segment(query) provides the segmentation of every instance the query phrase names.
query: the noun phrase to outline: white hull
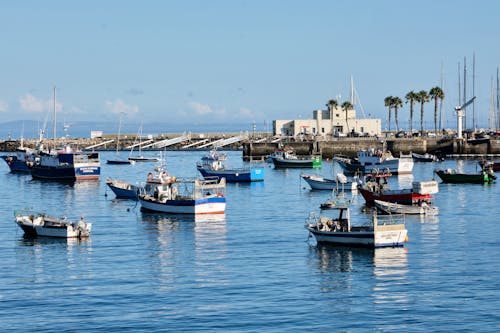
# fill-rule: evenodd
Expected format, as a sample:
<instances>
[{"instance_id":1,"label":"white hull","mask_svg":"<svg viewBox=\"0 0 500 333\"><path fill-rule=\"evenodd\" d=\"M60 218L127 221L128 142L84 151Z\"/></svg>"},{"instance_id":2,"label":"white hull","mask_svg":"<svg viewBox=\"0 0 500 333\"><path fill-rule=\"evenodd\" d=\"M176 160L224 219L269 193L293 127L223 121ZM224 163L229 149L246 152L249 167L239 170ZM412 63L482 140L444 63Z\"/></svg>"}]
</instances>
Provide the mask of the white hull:
<instances>
[{"instance_id":1,"label":"white hull","mask_svg":"<svg viewBox=\"0 0 500 333\"><path fill-rule=\"evenodd\" d=\"M407 229L396 230L374 231L358 232L354 231L348 232L324 232L318 231L308 228L315 237L318 242L322 242L346 245L374 247L381 247L402 246L406 240L407 234Z\"/></svg>"},{"instance_id":2,"label":"white hull","mask_svg":"<svg viewBox=\"0 0 500 333\"><path fill-rule=\"evenodd\" d=\"M313 190L324 190L343 189L346 191L352 191L357 189L357 182L349 182L342 184L334 180L330 179L325 179L325 178L313 175L300 175L309 185Z\"/></svg>"},{"instance_id":3,"label":"white hull","mask_svg":"<svg viewBox=\"0 0 500 333\"><path fill-rule=\"evenodd\" d=\"M16 224L24 231L26 235L33 236L58 237L59 238L78 238L87 237L90 235L92 227L92 223L87 223L82 220L77 223L74 223L65 219L54 218L37 213L30 212L26 214L17 214L15 220Z\"/></svg>"},{"instance_id":4,"label":"white hull","mask_svg":"<svg viewBox=\"0 0 500 333\"><path fill-rule=\"evenodd\" d=\"M375 206L379 209L387 213L394 214L398 214L421 215L437 215L439 211L438 207L427 206L423 206L405 205L394 203L379 200L375 200Z\"/></svg>"},{"instance_id":5,"label":"white hull","mask_svg":"<svg viewBox=\"0 0 500 333\"><path fill-rule=\"evenodd\" d=\"M186 200L184 205L179 204L179 200L168 200L164 203L160 202L153 202L149 200L145 200L143 197L139 197L139 200L143 209L151 211L155 211L160 212L178 214L221 214L225 212L226 204L225 202L213 202L195 203L195 200Z\"/></svg>"},{"instance_id":6,"label":"white hull","mask_svg":"<svg viewBox=\"0 0 500 333\"><path fill-rule=\"evenodd\" d=\"M386 160L379 164L375 165L364 165L365 173L371 173L377 171L388 171L393 174L411 174L413 169L414 163L412 158L400 158L396 159Z\"/></svg>"}]
</instances>

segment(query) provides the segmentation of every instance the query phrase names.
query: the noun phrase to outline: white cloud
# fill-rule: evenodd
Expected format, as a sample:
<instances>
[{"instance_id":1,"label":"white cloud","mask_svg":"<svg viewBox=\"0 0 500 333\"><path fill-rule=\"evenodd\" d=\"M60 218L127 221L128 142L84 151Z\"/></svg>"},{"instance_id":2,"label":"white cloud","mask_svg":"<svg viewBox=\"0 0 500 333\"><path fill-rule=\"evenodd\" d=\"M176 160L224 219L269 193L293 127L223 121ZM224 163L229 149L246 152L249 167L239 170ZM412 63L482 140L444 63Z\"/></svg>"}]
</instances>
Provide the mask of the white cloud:
<instances>
[{"instance_id":1,"label":"white cloud","mask_svg":"<svg viewBox=\"0 0 500 333\"><path fill-rule=\"evenodd\" d=\"M213 111L210 106L202 104L198 102L190 102L189 105L190 108L194 110L197 114L202 115L212 114L213 112Z\"/></svg>"},{"instance_id":2,"label":"white cloud","mask_svg":"<svg viewBox=\"0 0 500 333\"><path fill-rule=\"evenodd\" d=\"M38 113L42 112L46 110L53 109L53 100L51 99L46 101L37 99L36 97L31 94L27 93L19 98L19 101L21 110L25 111ZM59 112L63 109L63 105L56 101L56 111Z\"/></svg>"},{"instance_id":3,"label":"white cloud","mask_svg":"<svg viewBox=\"0 0 500 333\"><path fill-rule=\"evenodd\" d=\"M253 117L253 113L250 109L242 107L243 108L240 108L239 112L240 116L247 118L249 118Z\"/></svg>"},{"instance_id":4,"label":"white cloud","mask_svg":"<svg viewBox=\"0 0 500 333\"><path fill-rule=\"evenodd\" d=\"M46 102L42 100L38 100L37 98L32 95L28 93L23 96L22 95L19 99L21 110L31 112L42 112L44 111Z\"/></svg>"},{"instance_id":5,"label":"white cloud","mask_svg":"<svg viewBox=\"0 0 500 333\"><path fill-rule=\"evenodd\" d=\"M105 101L105 106L106 110L112 113L117 113L115 114L122 113L122 112L129 115L134 114L139 112L139 110L138 106L132 105L128 105L120 99L118 99L113 102L109 101Z\"/></svg>"},{"instance_id":6,"label":"white cloud","mask_svg":"<svg viewBox=\"0 0 500 333\"><path fill-rule=\"evenodd\" d=\"M6 102L2 101L0 101L0 112L6 112L8 109L8 104Z\"/></svg>"}]
</instances>

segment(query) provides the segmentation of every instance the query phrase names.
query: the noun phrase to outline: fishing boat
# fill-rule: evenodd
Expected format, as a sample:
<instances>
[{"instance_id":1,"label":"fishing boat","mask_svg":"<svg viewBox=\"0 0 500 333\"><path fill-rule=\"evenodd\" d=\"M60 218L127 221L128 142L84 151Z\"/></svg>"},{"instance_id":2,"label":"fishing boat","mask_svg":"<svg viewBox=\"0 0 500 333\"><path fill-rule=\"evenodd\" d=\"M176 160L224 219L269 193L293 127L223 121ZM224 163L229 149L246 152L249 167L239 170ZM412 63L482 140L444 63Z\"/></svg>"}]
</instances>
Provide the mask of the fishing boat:
<instances>
[{"instance_id":1,"label":"fishing boat","mask_svg":"<svg viewBox=\"0 0 500 333\"><path fill-rule=\"evenodd\" d=\"M423 154L412 153L412 157L415 163L416 162L436 162L442 160L435 155L427 153Z\"/></svg>"},{"instance_id":2,"label":"fishing boat","mask_svg":"<svg viewBox=\"0 0 500 333\"><path fill-rule=\"evenodd\" d=\"M413 169L414 164L412 154L406 154L400 153L400 157L394 157L390 151L385 149L382 150L373 148L368 150L361 150L357 152L357 158L352 159L340 158L334 158L335 161L343 168L345 173L352 174L357 172L362 173L371 173L380 170L387 170L392 174L411 174Z\"/></svg>"},{"instance_id":3,"label":"fishing boat","mask_svg":"<svg viewBox=\"0 0 500 333\"><path fill-rule=\"evenodd\" d=\"M488 184L493 183L496 179L493 170L490 168L482 171L478 173L461 173L455 170L449 169L444 170L438 169L434 170L434 172L441 179L443 183L461 183Z\"/></svg>"},{"instance_id":4,"label":"fishing boat","mask_svg":"<svg viewBox=\"0 0 500 333\"><path fill-rule=\"evenodd\" d=\"M249 182L264 181L264 168L259 167L245 168L226 168L225 162L227 159L227 154L218 152L215 150L211 150L209 154L202 157L200 162L197 163L197 168L198 170L204 178L211 178L215 177L220 178L225 178L227 182Z\"/></svg>"},{"instance_id":5,"label":"fishing boat","mask_svg":"<svg viewBox=\"0 0 500 333\"><path fill-rule=\"evenodd\" d=\"M94 152L74 151L71 147L67 146L59 151L52 150L48 152L41 152L38 159L31 169L31 174L34 179L47 180L68 181L91 180L95 180L99 179L100 173L100 169L99 152Z\"/></svg>"},{"instance_id":6,"label":"fishing boat","mask_svg":"<svg viewBox=\"0 0 500 333\"><path fill-rule=\"evenodd\" d=\"M38 150L20 146L16 150L16 151L10 154L0 156L7 164L9 168L11 173L30 173L33 166L37 158Z\"/></svg>"},{"instance_id":7,"label":"fishing boat","mask_svg":"<svg viewBox=\"0 0 500 333\"><path fill-rule=\"evenodd\" d=\"M34 237L35 236L41 236L65 238L78 238L89 237L92 227L92 223L85 222L83 217L77 222L68 221L66 217L56 217L48 215L44 213L35 212L30 210L19 210L14 213L16 223L24 232L26 236Z\"/></svg>"},{"instance_id":8,"label":"fishing boat","mask_svg":"<svg viewBox=\"0 0 500 333\"><path fill-rule=\"evenodd\" d=\"M346 176L342 174L337 174L336 179L325 178L318 175L308 174L303 173L299 175L302 179L308 183L312 190L332 190L336 189L340 190L339 187L343 187L347 191L353 191L357 189L358 184L360 184L360 179L356 176L349 181Z\"/></svg>"},{"instance_id":9,"label":"fishing boat","mask_svg":"<svg viewBox=\"0 0 500 333\"><path fill-rule=\"evenodd\" d=\"M422 202L416 205L406 205L400 204L379 200L374 200L375 207L376 207L383 212L390 214L396 214L419 215L437 215L439 211L438 207L432 206L426 202Z\"/></svg>"},{"instance_id":10,"label":"fishing boat","mask_svg":"<svg viewBox=\"0 0 500 333\"><path fill-rule=\"evenodd\" d=\"M315 155L300 157L295 154L292 149L285 149L281 150L277 150L269 156L273 163L275 168L312 168L321 167L322 163L322 157L319 155Z\"/></svg>"},{"instance_id":11,"label":"fishing boat","mask_svg":"<svg viewBox=\"0 0 500 333\"><path fill-rule=\"evenodd\" d=\"M438 184L435 180L412 182L412 188L404 189L390 189L387 180L392 174L385 172L387 173L373 173L366 176L365 182L362 186L358 186L358 191L363 197L368 206L373 206L376 200L412 205L423 201L428 202L432 200L432 194L438 193Z\"/></svg>"},{"instance_id":12,"label":"fishing boat","mask_svg":"<svg viewBox=\"0 0 500 333\"><path fill-rule=\"evenodd\" d=\"M226 185L225 178L217 179L185 179L187 180L177 179L175 176L166 178L154 186L152 186L150 190L142 189L138 197L142 211L153 211L167 213L190 214L220 214L225 213L226 203Z\"/></svg>"},{"instance_id":13,"label":"fishing boat","mask_svg":"<svg viewBox=\"0 0 500 333\"><path fill-rule=\"evenodd\" d=\"M117 198L124 198L137 200L137 196L139 192L140 188L140 187L121 180L113 179L107 179L106 181L106 185L111 189Z\"/></svg>"},{"instance_id":14,"label":"fishing boat","mask_svg":"<svg viewBox=\"0 0 500 333\"><path fill-rule=\"evenodd\" d=\"M120 136L122 120L122 116L123 112L120 113L118 130L116 142L116 153L114 158L109 159L108 158L106 162L107 164L116 165L128 165L133 164L136 162L131 160L121 158L119 153L120 145Z\"/></svg>"},{"instance_id":15,"label":"fishing boat","mask_svg":"<svg viewBox=\"0 0 500 333\"><path fill-rule=\"evenodd\" d=\"M392 247L403 246L407 239L407 230L405 227L404 220L396 220L394 216L386 216L390 219L379 217L374 210L369 222L363 225L355 226L351 224L349 205L338 205L328 210L322 210L318 216L314 213L310 214L306 222L305 227L316 239L317 243L330 243L340 245L367 247Z\"/></svg>"}]
</instances>

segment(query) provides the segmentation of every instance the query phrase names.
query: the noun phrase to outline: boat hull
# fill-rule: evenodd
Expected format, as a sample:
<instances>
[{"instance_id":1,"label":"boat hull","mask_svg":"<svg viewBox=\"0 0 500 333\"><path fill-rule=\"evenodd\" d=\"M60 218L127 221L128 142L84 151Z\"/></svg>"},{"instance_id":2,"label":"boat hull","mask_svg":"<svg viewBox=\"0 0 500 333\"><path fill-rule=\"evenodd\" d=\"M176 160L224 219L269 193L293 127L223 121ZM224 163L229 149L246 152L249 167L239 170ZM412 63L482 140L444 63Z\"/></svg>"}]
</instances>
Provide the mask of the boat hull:
<instances>
[{"instance_id":1,"label":"boat hull","mask_svg":"<svg viewBox=\"0 0 500 333\"><path fill-rule=\"evenodd\" d=\"M319 177L308 175L301 175L302 179L308 183L312 190L332 190L337 188L342 189L342 188L346 191L352 191L357 189L357 183L353 182L348 182L343 184L339 183L335 180Z\"/></svg>"},{"instance_id":2,"label":"boat hull","mask_svg":"<svg viewBox=\"0 0 500 333\"><path fill-rule=\"evenodd\" d=\"M121 181L112 180L108 180L106 183L107 185L113 192L117 198L121 198L132 199L137 200L137 196L139 192L139 188L137 186Z\"/></svg>"},{"instance_id":3,"label":"boat hull","mask_svg":"<svg viewBox=\"0 0 500 333\"><path fill-rule=\"evenodd\" d=\"M24 160L20 159L16 156L14 155L2 155L4 156L0 156L7 164L9 168L12 173L30 173L31 171L32 163L30 164L26 164L28 163Z\"/></svg>"},{"instance_id":4,"label":"boat hull","mask_svg":"<svg viewBox=\"0 0 500 333\"><path fill-rule=\"evenodd\" d=\"M327 243L341 245L345 245L363 247L396 247L403 246L407 238L407 229L379 231L362 231L340 232L326 232L318 231L312 228L306 228L315 236L317 243Z\"/></svg>"},{"instance_id":5,"label":"boat hull","mask_svg":"<svg viewBox=\"0 0 500 333\"><path fill-rule=\"evenodd\" d=\"M317 157L310 159L288 159L273 157L271 157L275 168L312 168L321 167L322 163L321 157Z\"/></svg>"},{"instance_id":6,"label":"boat hull","mask_svg":"<svg viewBox=\"0 0 500 333\"><path fill-rule=\"evenodd\" d=\"M380 210L386 213L393 214L397 214L420 215L438 215L438 208L430 206L408 205L404 205L398 204L377 200L375 200L374 205Z\"/></svg>"},{"instance_id":7,"label":"boat hull","mask_svg":"<svg viewBox=\"0 0 500 333\"><path fill-rule=\"evenodd\" d=\"M411 204L415 203L419 201L427 201L431 199L431 194L421 194L413 192L411 189L403 190L391 190L385 191L381 193L370 191L362 187L358 187L358 190L361 194L365 200L367 205L373 206L376 200L378 200L396 203L403 204Z\"/></svg>"},{"instance_id":8,"label":"boat hull","mask_svg":"<svg viewBox=\"0 0 500 333\"><path fill-rule=\"evenodd\" d=\"M413 169L414 164L412 159L406 159L404 160L398 159L387 161L388 162L378 164L370 165L363 165L359 163L350 163L345 161L337 160L337 162L342 168L346 173L351 174L358 173L356 172L368 173L381 172L379 171L389 172L392 174L411 174Z\"/></svg>"},{"instance_id":9,"label":"boat hull","mask_svg":"<svg viewBox=\"0 0 500 333\"><path fill-rule=\"evenodd\" d=\"M59 166L55 167L49 166L34 166L31 171L32 176L34 179L47 180L69 181L88 180L98 180L100 175L100 166L80 166L76 167L70 166Z\"/></svg>"},{"instance_id":10,"label":"boat hull","mask_svg":"<svg viewBox=\"0 0 500 333\"><path fill-rule=\"evenodd\" d=\"M146 211L162 212L166 213L181 214L221 214L225 213L226 203L226 197L214 197L199 199L186 199L166 200L165 202L161 202L153 198L140 194L138 198L141 204L141 210Z\"/></svg>"},{"instance_id":11,"label":"boat hull","mask_svg":"<svg viewBox=\"0 0 500 333\"><path fill-rule=\"evenodd\" d=\"M495 181L495 177L486 173L476 174L451 173L442 170L436 170L435 172L441 179L443 183L471 183L478 184L491 183Z\"/></svg>"},{"instance_id":12,"label":"boat hull","mask_svg":"<svg viewBox=\"0 0 500 333\"><path fill-rule=\"evenodd\" d=\"M262 168L243 169L239 170L237 169L217 170L213 170L203 167L198 167L198 170L204 178L211 177L225 178L227 182L255 182L264 180L264 169Z\"/></svg>"}]
</instances>

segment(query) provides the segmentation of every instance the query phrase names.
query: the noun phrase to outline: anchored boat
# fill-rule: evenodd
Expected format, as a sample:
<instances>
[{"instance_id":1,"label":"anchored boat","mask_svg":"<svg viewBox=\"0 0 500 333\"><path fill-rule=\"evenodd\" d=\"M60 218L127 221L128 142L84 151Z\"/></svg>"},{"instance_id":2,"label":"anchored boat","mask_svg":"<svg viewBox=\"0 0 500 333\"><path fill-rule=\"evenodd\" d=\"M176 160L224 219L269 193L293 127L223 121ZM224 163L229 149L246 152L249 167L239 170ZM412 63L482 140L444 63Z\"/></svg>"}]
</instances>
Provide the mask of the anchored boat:
<instances>
[{"instance_id":1,"label":"anchored boat","mask_svg":"<svg viewBox=\"0 0 500 333\"><path fill-rule=\"evenodd\" d=\"M225 178L227 182L245 182L264 181L264 168L259 167L245 168L227 168L224 163L227 159L227 155L223 153L220 153L215 150L211 150L209 154L202 157L201 162L197 162L197 168L198 170L204 178L211 178L216 177L221 178Z\"/></svg>"},{"instance_id":2,"label":"anchored boat","mask_svg":"<svg viewBox=\"0 0 500 333\"><path fill-rule=\"evenodd\" d=\"M60 218L41 213L28 210L19 210L14 213L16 224L24 231L26 236L41 236L65 238L78 238L89 237L92 228L92 224L84 221L83 217L77 222L68 221L65 216Z\"/></svg>"}]
</instances>

